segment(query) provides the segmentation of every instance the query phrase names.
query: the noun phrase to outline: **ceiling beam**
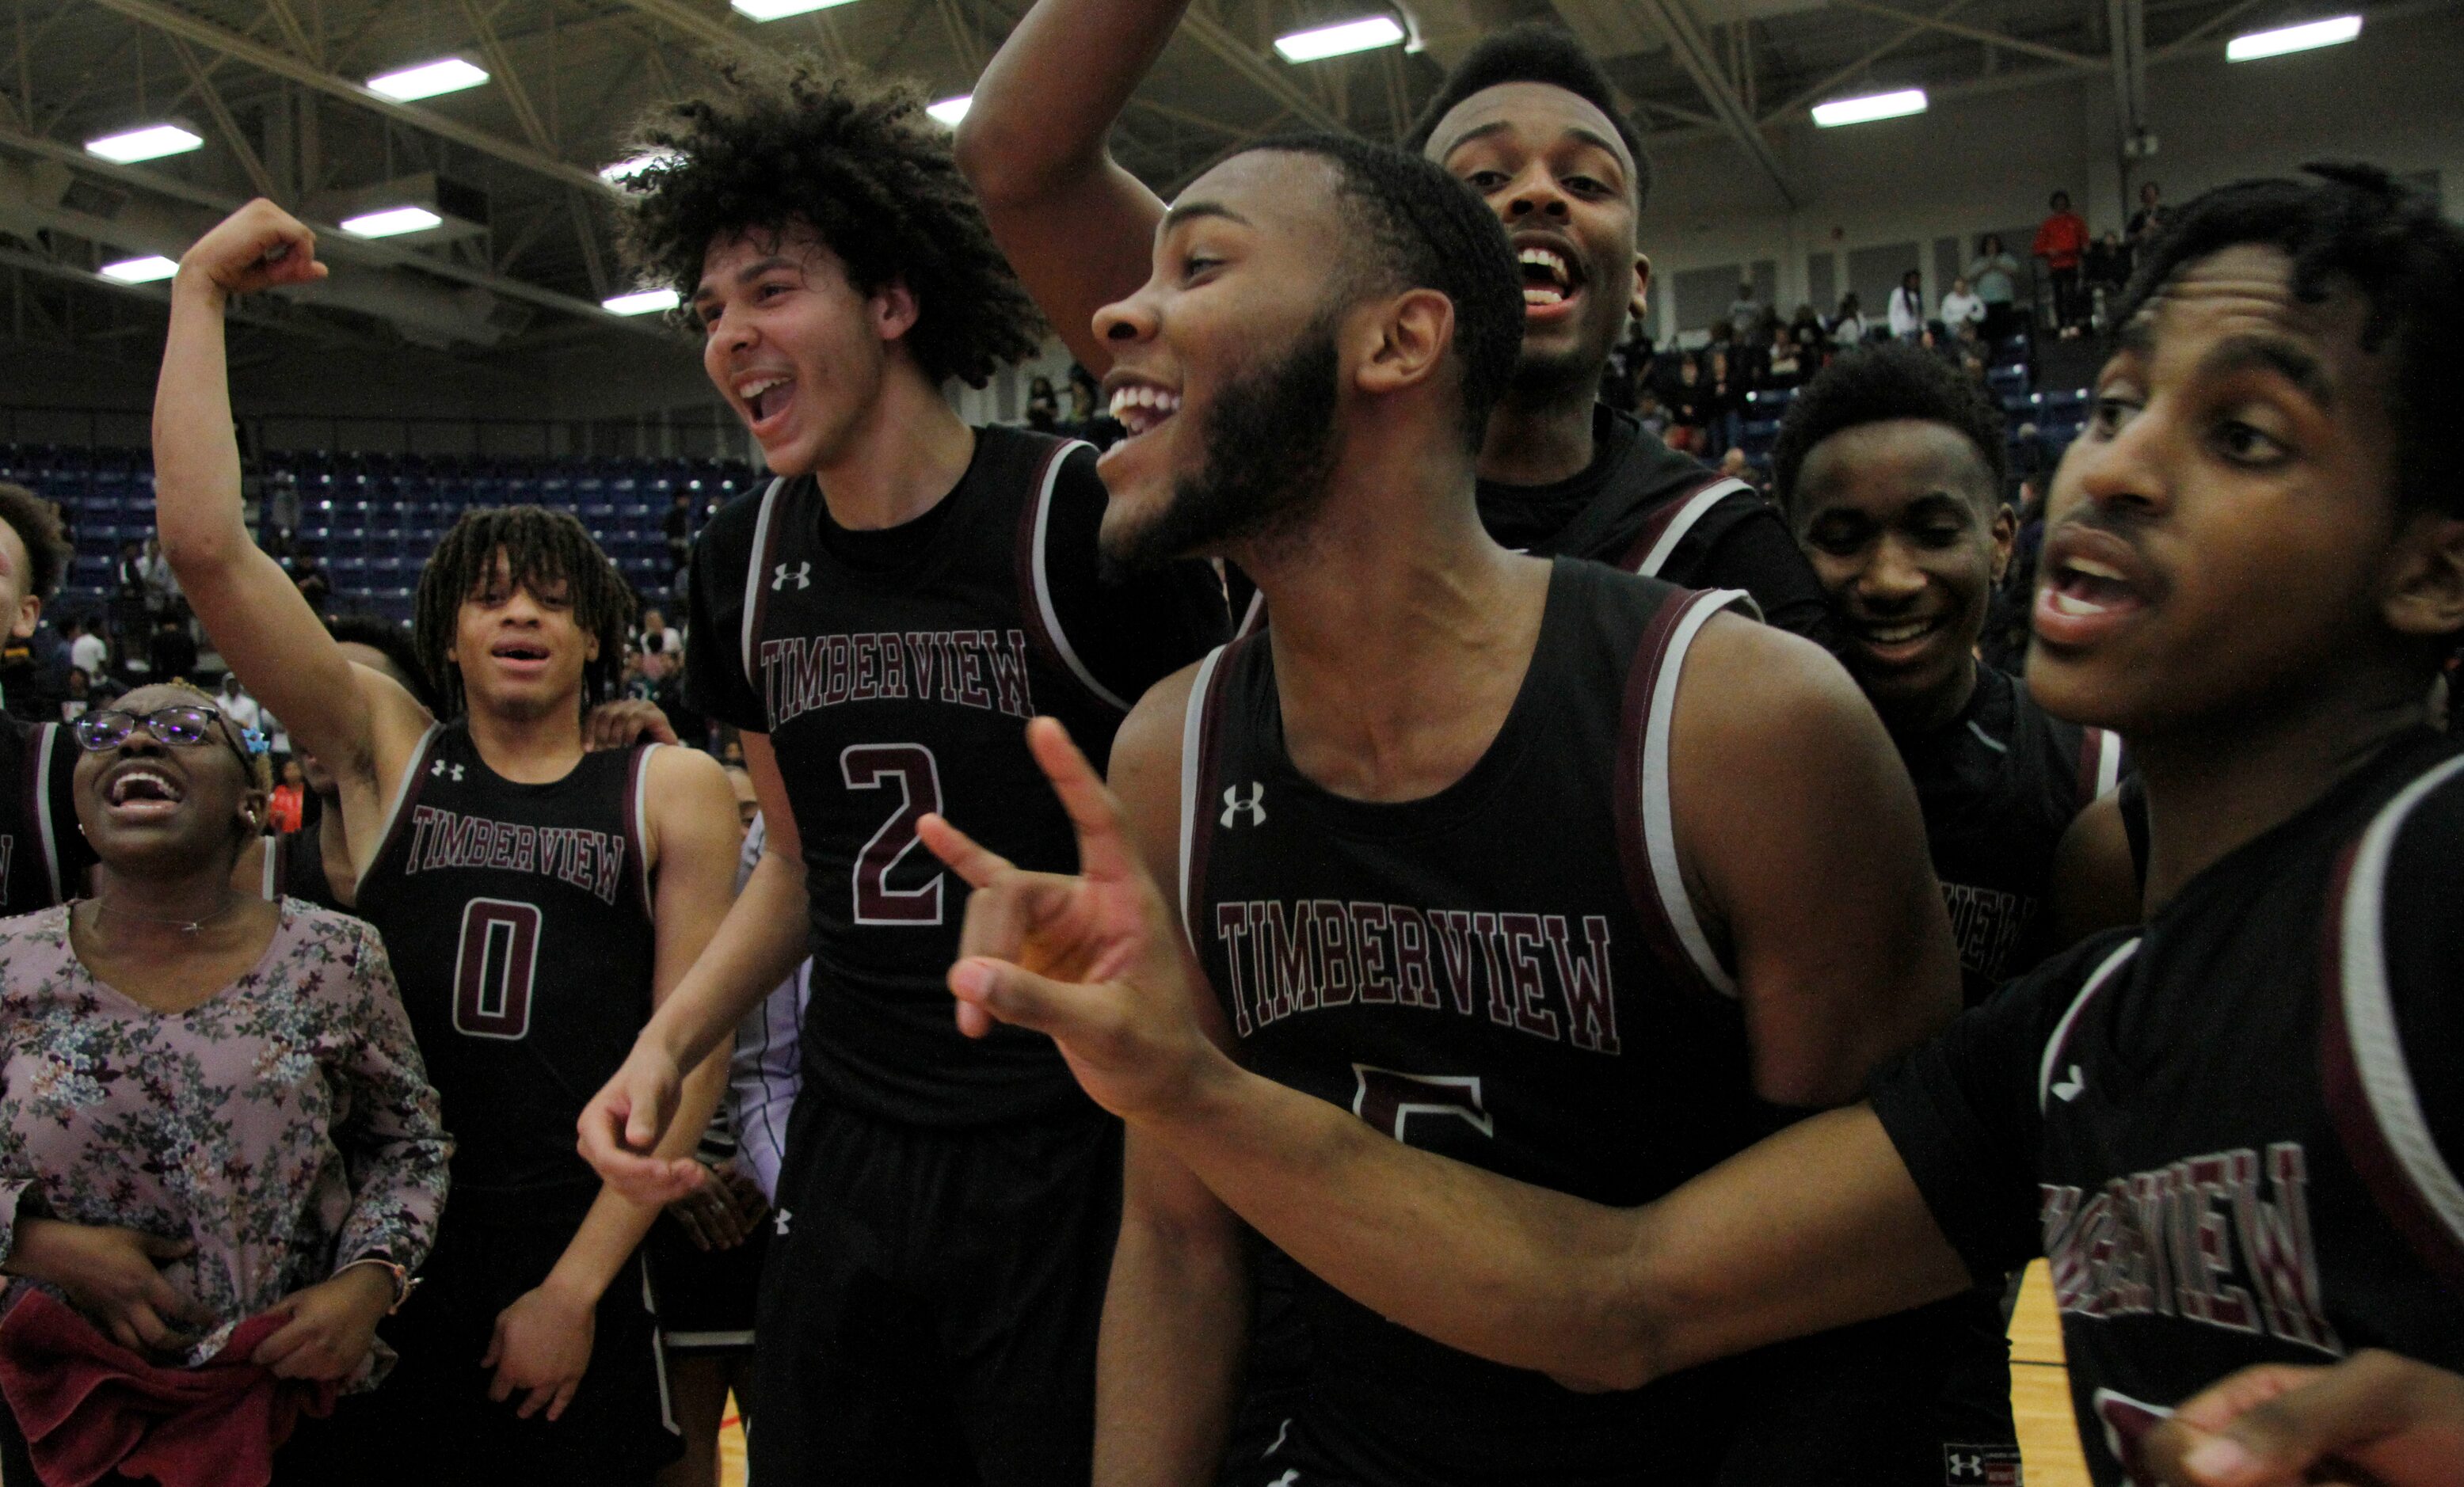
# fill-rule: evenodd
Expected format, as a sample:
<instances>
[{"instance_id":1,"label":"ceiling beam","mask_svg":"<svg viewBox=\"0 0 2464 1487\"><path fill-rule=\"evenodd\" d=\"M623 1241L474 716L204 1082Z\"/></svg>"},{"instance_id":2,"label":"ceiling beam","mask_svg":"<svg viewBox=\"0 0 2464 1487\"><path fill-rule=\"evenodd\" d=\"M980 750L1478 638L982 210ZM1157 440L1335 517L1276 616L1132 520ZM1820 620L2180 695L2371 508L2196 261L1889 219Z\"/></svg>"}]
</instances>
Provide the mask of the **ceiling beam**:
<instances>
[{"instance_id":1,"label":"ceiling beam","mask_svg":"<svg viewBox=\"0 0 2464 1487\"><path fill-rule=\"evenodd\" d=\"M459 0L459 7L471 26L495 82L514 115L518 127L533 147L551 156L556 152L556 143L532 100L510 55L490 20L474 0Z\"/></svg>"},{"instance_id":2,"label":"ceiling beam","mask_svg":"<svg viewBox=\"0 0 2464 1487\"><path fill-rule=\"evenodd\" d=\"M211 119L226 146L233 152L259 196L280 202L284 194L241 128L194 51L181 38L174 36L167 38L175 55L190 78L193 89Z\"/></svg>"},{"instance_id":3,"label":"ceiling beam","mask_svg":"<svg viewBox=\"0 0 2464 1487\"><path fill-rule=\"evenodd\" d=\"M759 53L765 50L750 36L737 31L721 18L676 0L625 0L631 8L671 29L692 36L707 45L728 50Z\"/></svg>"},{"instance_id":4,"label":"ceiling beam","mask_svg":"<svg viewBox=\"0 0 2464 1487\"><path fill-rule=\"evenodd\" d=\"M1835 89L1862 77L1873 64L1923 35L1930 23L1940 23L1965 8L1971 0L1949 0L1930 17L1911 17L1917 21L1763 116L1760 121L1765 124L1774 123L1822 99Z\"/></svg>"},{"instance_id":5,"label":"ceiling beam","mask_svg":"<svg viewBox=\"0 0 2464 1487\"><path fill-rule=\"evenodd\" d=\"M2151 55L2153 60L2170 60L2188 51L2214 33L2266 1L2262 0L2239 0L2202 21Z\"/></svg>"},{"instance_id":6,"label":"ceiling beam","mask_svg":"<svg viewBox=\"0 0 2464 1487\"><path fill-rule=\"evenodd\" d=\"M305 31L288 0L264 0L267 11L273 15L294 52L306 60L321 65L322 59L318 47Z\"/></svg>"},{"instance_id":7,"label":"ceiling beam","mask_svg":"<svg viewBox=\"0 0 2464 1487\"><path fill-rule=\"evenodd\" d=\"M1797 197L1761 129L1722 73L1717 55L1683 0L1637 0L1638 8L1657 21L1669 42L1671 53L1690 77L1730 138L1763 172L1786 207L1795 209Z\"/></svg>"},{"instance_id":8,"label":"ceiling beam","mask_svg":"<svg viewBox=\"0 0 2464 1487\"><path fill-rule=\"evenodd\" d=\"M2106 60L2011 35L2004 32L1941 17L1925 17L1869 0L1829 0L1834 8L1858 11L1898 21L1922 31L1934 31L2029 55L2084 71L2101 72L2106 68Z\"/></svg>"},{"instance_id":9,"label":"ceiling beam","mask_svg":"<svg viewBox=\"0 0 2464 1487\"><path fill-rule=\"evenodd\" d=\"M1345 135L1353 133L1349 126L1291 78L1231 33L1217 19L1193 6L1185 14L1181 29L1237 74L1266 94L1286 111L1315 129Z\"/></svg>"}]
</instances>

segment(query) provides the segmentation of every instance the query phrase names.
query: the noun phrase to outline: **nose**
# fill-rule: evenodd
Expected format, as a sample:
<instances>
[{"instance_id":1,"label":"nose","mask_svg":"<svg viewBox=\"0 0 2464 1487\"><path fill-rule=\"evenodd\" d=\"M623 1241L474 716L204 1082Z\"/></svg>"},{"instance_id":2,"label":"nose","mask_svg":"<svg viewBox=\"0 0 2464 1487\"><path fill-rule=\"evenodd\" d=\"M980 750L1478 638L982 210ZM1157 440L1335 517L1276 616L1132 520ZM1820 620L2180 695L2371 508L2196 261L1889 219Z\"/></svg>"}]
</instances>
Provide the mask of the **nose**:
<instances>
[{"instance_id":1,"label":"nose","mask_svg":"<svg viewBox=\"0 0 2464 1487\"><path fill-rule=\"evenodd\" d=\"M1153 339L1156 331L1157 318L1153 298L1148 290L1143 288L1136 294L1099 308L1092 318L1092 328L1098 339L1118 346L1127 346Z\"/></svg>"},{"instance_id":2,"label":"nose","mask_svg":"<svg viewBox=\"0 0 2464 1487\"><path fill-rule=\"evenodd\" d=\"M1869 560L1859 576L1857 587L1859 599L1871 606L1888 608L1913 602L1924 591L1926 581L1925 571L1913 559L1903 539L1887 536L1876 544Z\"/></svg>"},{"instance_id":3,"label":"nose","mask_svg":"<svg viewBox=\"0 0 2464 1487\"><path fill-rule=\"evenodd\" d=\"M2110 511L2147 514L2163 509L2169 502L2169 483L2166 475L2172 415L2167 403L2158 398L2105 434L2092 428L2069 446L2056 473L2049 510L2082 499Z\"/></svg>"},{"instance_id":4,"label":"nose","mask_svg":"<svg viewBox=\"0 0 2464 1487\"><path fill-rule=\"evenodd\" d=\"M1503 204L1503 218L1510 227L1535 215L1559 223L1570 216L1570 201L1544 162L1534 161L1513 181Z\"/></svg>"}]
</instances>

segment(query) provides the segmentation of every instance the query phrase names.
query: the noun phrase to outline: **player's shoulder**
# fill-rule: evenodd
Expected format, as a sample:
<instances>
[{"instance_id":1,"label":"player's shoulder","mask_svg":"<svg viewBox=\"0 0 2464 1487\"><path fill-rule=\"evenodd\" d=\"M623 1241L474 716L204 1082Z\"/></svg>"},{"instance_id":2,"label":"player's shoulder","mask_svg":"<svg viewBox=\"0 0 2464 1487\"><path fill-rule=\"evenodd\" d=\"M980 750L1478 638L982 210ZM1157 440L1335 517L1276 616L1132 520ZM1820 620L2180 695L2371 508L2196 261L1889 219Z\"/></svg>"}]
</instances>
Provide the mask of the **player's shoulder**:
<instances>
[{"instance_id":1,"label":"player's shoulder","mask_svg":"<svg viewBox=\"0 0 2464 1487\"><path fill-rule=\"evenodd\" d=\"M1688 714L1749 730L1764 726L1782 731L1810 726L1835 726L1843 720L1873 721L1872 706L1839 661L1822 646L1799 635L1762 623L1750 613L1728 606L1707 617L1684 660L1689 685L1679 695L1678 707Z\"/></svg>"},{"instance_id":2,"label":"player's shoulder","mask_svg":"<svg viewBox=\"0 0 2464 1487\"><path fill-rule=\"evenodd\" d=\"M2464 966L2464 937L2454 930L2453 906L2464 892L2464 740L2442 738L2390 746L2411 756L2392 761L2384 799L2375 803L2351 848L2350 864L2344 875L2340 917L2349 951L2347 965L2365 952L2421 969L2435 961L2451 973Z\"/></svg>"},{"instance_id":3,"label":"player's shoulder","mask_svg":"<svg viewBox=\"0 0 2464 1487\"><path fill-rule=\"evenodd\" d=\"M732 822L735 818L734 794L720 761L703 750L676 745L646 743L633 746L643 776L643 800L650 821L665 836L668 823L693 821L716 812Z\"/></svg>"},{"instance_id":4,"label":"player's shoulder","mask_svg":"<svg viewBox=\"0 0 2464 1487\"><path fill-rule=\"evenodd\" d=\"M785 498L796 485L808 482L810 478L770 475L755 479L746 489L730 497L713 513L701 528L700 540L722 550L738 550L748 553L764 512L775 504L775 498Z\"/></svg>"}]
</instances>

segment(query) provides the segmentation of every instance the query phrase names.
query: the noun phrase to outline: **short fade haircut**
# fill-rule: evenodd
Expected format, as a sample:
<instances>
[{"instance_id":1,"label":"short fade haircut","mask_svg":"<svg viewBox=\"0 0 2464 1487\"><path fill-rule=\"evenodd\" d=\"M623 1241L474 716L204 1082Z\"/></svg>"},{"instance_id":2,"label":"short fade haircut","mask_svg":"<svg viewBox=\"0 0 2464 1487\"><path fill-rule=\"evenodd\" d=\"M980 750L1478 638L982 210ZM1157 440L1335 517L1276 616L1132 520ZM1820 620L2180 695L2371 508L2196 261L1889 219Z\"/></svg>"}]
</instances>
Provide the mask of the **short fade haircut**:
<instances>
[{"instance_id":1,"label":"short fade haircut","mask_svg":"<svg viewBox=\"0 0 2464 1487\"><path fill-rule=\"evenodd\" d=\"M1369 247L1353 252L1347 295L1430 288L1445 295L1454 307L1453 351L1460 363L1462 406L1458 429L1470 450L1481 447L1489 412L1509 383L1520 351L1525 314L1519 269L1505 230L1494 213L1443 169L1420 156L1346 137L1297 133L1262 140L1242 152L1293 153L1324 160L1335 173L1337 195L1358 210Z\"/></svg>"},{"instance_id":2,"label":"short fade haircut","mask_svg":"<svg viewBox=\"0 0 2464 1487\"><path fill-rule=\"evenodd\" d=\"M424 707L433 713L439 712L440 701L410 633L403 626L376 616L341 616L328 622L328 630L337 643L361 645L379 652L385 658L392 676Z\"/></svg>"},{"instance_id":3,"label":"short fade haircut","mask_svg":"<svg viewBox=\"0 0 2464 1487\"><path fill-rule=\"evenodd\" d=\"M27 596L48 601L55 592L72 555L62 535L59 519L50 504L23 486L0 482L0 520L14 530L28 552Z\"/></svg>"},{"instance_id":4,"label":"short fade haircut","mask_svg":"<svg viewBox=\"0 0 2464 1487\"><path fill-rule=\"evenodd\" d=\"M1902 343L1888 341L1844 352L1808 383L1789 405L1772 449L1773 489L1783 510L1793 517L1797 514L1798 482L1804 462L1822 441L1856 426L1901 420L1915 420L1945 426L1969 441L1991 477L1981 511L1988 516L1998 503L2007 472L2004 416L1983 388L1940 355Z\"/></svg>"},{"instance_id":5,"label":"short fade haircut","mask_svg":"<svg viewBox=\"0 0 2464 1487\"><path fill-rule=\"evenodd\" d=\"M983 386L1000 367L1037 351L1045 323L998 248L954 157L951 133L926 115L923 96L908 83L853 77L804 53L781 56L729 56L712 64L719 85L709 94L660 103L635 124L631 147L662 158L627 180L620 236L629 260L691 301L712 243L743 236L777 237L799 224L815 231L845 265L849 284L861 295L899 280L915 295L919 317L902 339L928 378Z\"/></svg>"},{"instance_id":6,"label":"short fade haircut","mask_svg":"<svg viewBox=\"0 0 2464 1487\"><path fill-rule=\"evenodd\" d=\"M2292 291L2304 304L2321 302L2339 278L2349 283L2368 304L2360 342L2365 353L2391 352L2387 399L2395 436L2396 496L2400 506L2464 516L2464 487L2454 476L2464 447L2454 410L2464 403L2464 369L2453 350L2464 339L2464 230L2444 219L2431 200L2374 164L2322 162L2302 167L2309 179L2248 179L2206 192L2180 208L2145 253L2114 314L2115 325L2128 325L2188 265L2230 248L2250 245L2278 249L2293 261Z\"/></svg>"},{"instance_id":7,"label":"short fade haircut","mask_svg":"<svg viewBox=\"0 0 2464 1487\"><path fill-rule=\"evenodd\" d=\"M503 555L509 585L534 588L563 583L577 627L599 640L599 656L585 666L581 711L614 695L623 674L625 649L635 607L633 595L609 559L572 514L531 505L469 510L446 535L423 568L414 599L413 641L417 662L445 709L433 710L446 718L461 715L467 704L459 667L446 657L455 645L460 605L495 578L497 556Z\"/></svg>"},{"instance_id":8,"label":"short fade haircut","mask_svg":"<svg viewBox=\"0 0 2464 1487\"><path fill-rule=\"evenodd\" d=\"M1466 98L1490 87L1525 81L1560 88L1593 104L1608 118L1635 163L1630 192L1638 214L1647 206L1655 173L1641 135L1618 106L1616 88L1596 60L1566 31L1543 22L1522 22L1479 41L1450 74L1400 142L1415 155L1424 151L1440 120Z\"/></svg>"}]
</instances>

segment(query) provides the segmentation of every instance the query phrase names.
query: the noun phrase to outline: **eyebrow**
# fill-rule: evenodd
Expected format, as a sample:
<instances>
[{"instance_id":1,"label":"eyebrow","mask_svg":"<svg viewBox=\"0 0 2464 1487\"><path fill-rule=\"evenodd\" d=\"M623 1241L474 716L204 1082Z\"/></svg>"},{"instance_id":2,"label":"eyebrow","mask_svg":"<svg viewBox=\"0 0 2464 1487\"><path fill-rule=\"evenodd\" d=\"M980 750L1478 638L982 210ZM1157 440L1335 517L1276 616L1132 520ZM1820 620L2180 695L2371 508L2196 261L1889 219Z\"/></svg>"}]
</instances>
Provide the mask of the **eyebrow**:
<instances>
[{"instance_id":1,"label":"eyebrow","mask_svg":"<svg viewBox=\"0 0 2464 1487\"><path fill-rule=\"evenodd\" d=\"M1622 170L1632 170L1623 149L1615 142L1594 130L1581 125L1568 125L1563 133L1610 156ZM1464 145L1512 128L1511 120L1500 119L1467 131L1446 143L1441 158L1447 159Z\"/></svg>"},{"instance_id":2,"label":"eyebrow","mask_svg":"<svg viewBox=\"0 0 2464 1487\"><path fill-rule=\"evenodd\" d=\"M781 268L802 268L801 262L782 254L774 254L765 257L738 271L734 277L737 286L748 284L767 273ZM704 280L696 289L693 299L697 303L712 296L718 292L711 280Z\"/></svg>"},{"instance_id":3,"label":"eyebrow","mask_svg":"<svg viewBox=\"0 0 2464 1487\"><path fill-rule=\"evenodd\" d=\"M1174 206L1168 210L1158 227L1158 235L1167 234L1189 221L1204 218L1219 218L1244 227L1255 226L1245 218L1220 203L1202 201Z\"/></svg>"},{"instance_id":4,"label":"eyebrow","mask_svg":"<svg viewBox=\"0 0 2464 1487\"><path fill-rule=\"evenodd\" d=\"M2204 375L2218 376L2250 369L2271 371L2290 382L2323 410L2332 410L2336 405L2335 390L2324 362L2305 347L2279 336L2247 335L2229 338L2213 346L2202 360L2199 370Z\"/></svg>"}]
</instances>

